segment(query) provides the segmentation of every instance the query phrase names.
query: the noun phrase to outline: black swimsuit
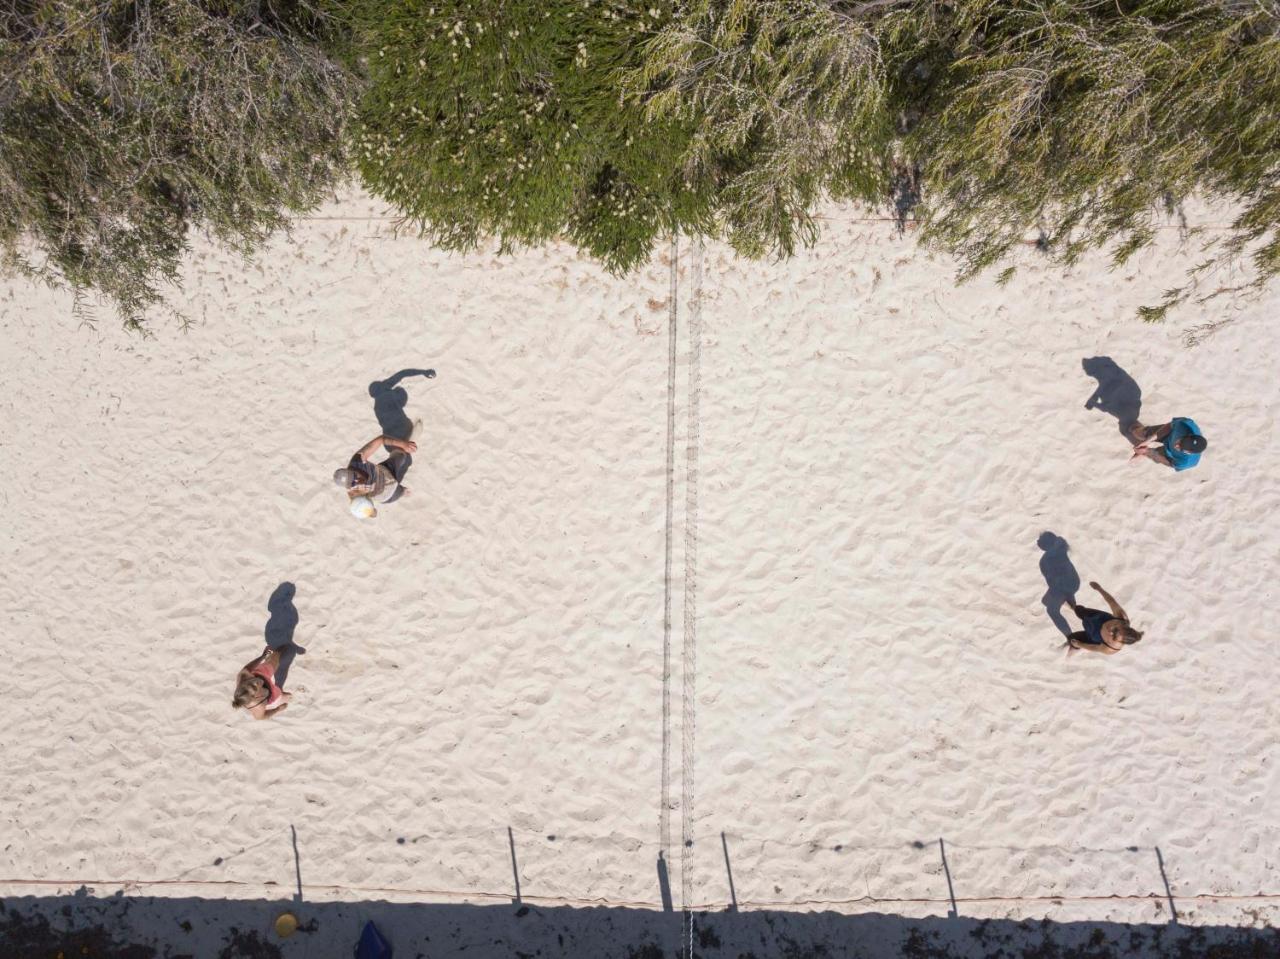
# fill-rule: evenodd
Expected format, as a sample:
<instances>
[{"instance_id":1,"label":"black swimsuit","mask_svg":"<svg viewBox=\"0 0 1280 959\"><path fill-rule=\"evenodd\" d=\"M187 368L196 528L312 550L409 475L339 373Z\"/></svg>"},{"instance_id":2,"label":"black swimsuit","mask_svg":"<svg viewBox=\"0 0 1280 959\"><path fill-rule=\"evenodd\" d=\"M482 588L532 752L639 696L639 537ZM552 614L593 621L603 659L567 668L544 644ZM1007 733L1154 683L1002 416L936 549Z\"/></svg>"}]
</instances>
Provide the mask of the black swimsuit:
<instances>
[{"instance_id":1,"label":"black swimsuit","mask_svg":"<svg viewBox=\"0 0 1280 959\"><path fill-rule=\"evenodd\" d=\"M1092 645L1104 645L1114 649L1118 648L1106 642L1102 633L1103 626L1109 621L1121 619L1111 613L1079 606L1077 613L1081 618L1084 631L1087 637L1087 642Z\"/></svg>"}]
</instances>

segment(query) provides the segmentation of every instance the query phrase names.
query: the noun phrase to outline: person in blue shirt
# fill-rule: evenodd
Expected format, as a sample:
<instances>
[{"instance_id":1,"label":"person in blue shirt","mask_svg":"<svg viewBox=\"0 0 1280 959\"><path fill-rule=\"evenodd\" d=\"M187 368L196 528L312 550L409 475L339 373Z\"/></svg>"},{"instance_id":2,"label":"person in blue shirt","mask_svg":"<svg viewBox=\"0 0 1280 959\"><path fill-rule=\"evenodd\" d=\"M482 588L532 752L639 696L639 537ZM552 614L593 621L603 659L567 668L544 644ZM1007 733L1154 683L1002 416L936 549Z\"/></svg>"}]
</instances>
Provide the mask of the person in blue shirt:
<instances>
[{"instance_id":1,"label":"person in blue shirt","mask_svg":"<svg viewBox=\"0 0 1280 959\"><path fill-rule=\"evenodd\" d=\"M1202 453L1207 447L1207 441L1194 420L1184 417L1175 417L1168 423L1158 426L1145 427L1136 422L1129 433L1134 442L1132 459L1145 456L1180 472L1198 465Z\"/></svg>"}]
</instances>

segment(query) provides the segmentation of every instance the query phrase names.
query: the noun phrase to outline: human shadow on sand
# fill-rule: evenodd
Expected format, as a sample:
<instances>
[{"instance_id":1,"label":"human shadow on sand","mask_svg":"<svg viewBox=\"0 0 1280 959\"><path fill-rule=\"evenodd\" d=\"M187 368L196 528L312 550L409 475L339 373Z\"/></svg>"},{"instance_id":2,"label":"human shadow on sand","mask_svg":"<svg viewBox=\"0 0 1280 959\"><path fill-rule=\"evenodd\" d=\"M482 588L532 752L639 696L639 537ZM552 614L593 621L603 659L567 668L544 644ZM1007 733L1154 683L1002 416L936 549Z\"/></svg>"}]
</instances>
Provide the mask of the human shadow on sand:
<instances>
[{"instance_id":1,"label":"human shadow on sand","mask_svg":"<svg viewBox=\"0 0 1280 959\"><path fill-rule=\"evenodd\" d=\"M280 662L276 672L276 684L283 688L295 656L307 651L295 643L294 634L299 618L293 599L297 589L292 582L282 582L275 588L268 601L267 608L270 615L264 629L266 646L280 651Z\"/></svg>"},{"instance_id":2,"label":"human shadow on sand","mask_svg":"<svg viewBox=\"0 0 1280 959\"><path fill-rule=\"evenodd\" d=\"M1082 359L1082 367L1085 373L1097 381L1097 386L1085 404L1085 409L1099 409L1116 418L1119 432L1127 438L1129 429L1140 419L1142 391L1140 387L1132 377L1109 357L1097 356Z\"/></svg>"},{"instance_id":3,"label":"human shadow on sand","mask_svg":"<svg viewBox=\"0 0 1280 959\"><path fill-rule=\"evenodd\" d=\"M413 422L406 412L408 393L406 389L400 385L403 380L413 377L421 376L428 379L434 378L436 374L433 369L404 369L385 380L375 381L369 385L368 392L374 403L374 410L382 434L399 439L407 439L412 431Z\"/></svg>"},{"instance_id":4,"label":"human shadow on sand","mask_svg":"<svg viewBox=\"0 0 1280 959\"><path fill-rule=\"evenodd\" d=\"M435 378L435 369L404 369L385 380L375 381L369 385L368 392L374 402L374 412L379 424L381 434L399 439L408 439L413 431L413 421L407 414L408 391L400 384L406 379L419 376L429 379ZM398 451L387 463L398 483L402 484L412 464L412 455ZM402 487L387 502L396 502L404 492Z\"/></svg>"},{"instance_id":5,"label":"human shadow on sand","mask_svg":"<svg viewBox=\"0 0 1280 959\"><path fill-rule=\"evenodd\" d=\"M1079 575L1068 554L1069 546L1065 539L1049 531L1044 531L1039 538L1036 545L1044 552L1038 565L1048 587L1041 600L1050 619L1064 636L1070 636L1072 631L1061 610L1064 605L1074 606L1081 583Z\"/></svg>"}]
</instances>

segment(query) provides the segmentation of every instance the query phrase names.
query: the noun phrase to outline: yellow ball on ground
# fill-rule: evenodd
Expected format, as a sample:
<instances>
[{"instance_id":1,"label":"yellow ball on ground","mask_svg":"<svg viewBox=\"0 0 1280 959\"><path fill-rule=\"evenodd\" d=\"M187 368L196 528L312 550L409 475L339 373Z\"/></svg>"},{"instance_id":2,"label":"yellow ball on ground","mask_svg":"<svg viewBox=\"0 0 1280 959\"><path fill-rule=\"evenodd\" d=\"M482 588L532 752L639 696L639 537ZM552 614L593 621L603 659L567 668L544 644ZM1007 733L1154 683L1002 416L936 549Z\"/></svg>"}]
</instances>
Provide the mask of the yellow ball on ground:
<instances>
[{"instance_id":1,"label":"yellow ball on ground","mask_svg":"<svg viewBox=\"0 0 1280 959\"><path fill-rule=\"evenodd\" d=\"M297 919L292 913L286 912L279 915L276 920L274 925L275 931L280 937L285 938L291 936L298 928L299 924Z\"/></svg>"}]
</instances>

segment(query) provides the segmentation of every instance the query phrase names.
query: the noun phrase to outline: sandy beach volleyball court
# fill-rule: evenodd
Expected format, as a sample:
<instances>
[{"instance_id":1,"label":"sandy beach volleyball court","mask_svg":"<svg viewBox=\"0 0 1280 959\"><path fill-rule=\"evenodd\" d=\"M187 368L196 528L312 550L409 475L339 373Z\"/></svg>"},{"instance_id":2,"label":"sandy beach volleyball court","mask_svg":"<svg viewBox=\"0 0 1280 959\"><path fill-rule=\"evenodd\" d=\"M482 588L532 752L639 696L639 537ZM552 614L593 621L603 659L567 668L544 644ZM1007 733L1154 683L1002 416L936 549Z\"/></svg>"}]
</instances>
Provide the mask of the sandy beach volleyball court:
<instances>
[{"instance_id":1,"label":"sandy beach volleyball court","mask_svg":"<svg viewBox=\"0 0 1280 959\"><path fill-rule=\"evenodd\" d=\"M988 276L957 289L949 260L929 257L889 225L831 207L821 247L782 264L743 262L719 246L678 246L670 579L666 579L670 256L620 280L562 246L505 257L448 255L395 231L376 205L354 197L320 211L249 263L201 246L176 304L196 322L186 334L160 323L149 341L125 334L106 313L92 330L71 315L71 298L10 279L0 284L3 536L0 540L0 601L9 614L1 684L0 892L8 899L74 893L227 898L585 906L761 910L1169 923L1250 926L1276 924L1280 829L1278 605L1280 292L1185 307L1159 327L1133 317L1193 262L1168 239L1116 271L1094 258L1067 274L1030 252L1007 287ZM406 498L357 523L329 476L379 429L369 384L418 367L439 375L405 380L407 415L424 421ZM1116 594L1147 638L1113 658L1067 653L1044 604L1043 533L1063 538L1087 605L1094 579ZM1211 442L1200 467L1185 473L1135 462L1113 416L1085 404L1098 386L1081 362L1105 356L1138 385L1143 423L1194 416ZM287 715L259 724L229 707L235 671L262 648L271 596L292 583L296 642ZM286 955L350 955L350 944L311 937ZM1183 330L1230 318L1233 322L1190 350ZM664 684L664 603L670 602L669 671Z\"/></svg>"}]
</instances>

